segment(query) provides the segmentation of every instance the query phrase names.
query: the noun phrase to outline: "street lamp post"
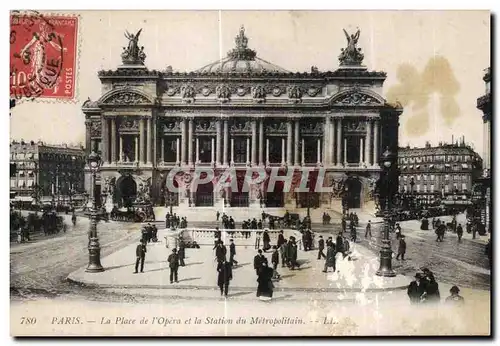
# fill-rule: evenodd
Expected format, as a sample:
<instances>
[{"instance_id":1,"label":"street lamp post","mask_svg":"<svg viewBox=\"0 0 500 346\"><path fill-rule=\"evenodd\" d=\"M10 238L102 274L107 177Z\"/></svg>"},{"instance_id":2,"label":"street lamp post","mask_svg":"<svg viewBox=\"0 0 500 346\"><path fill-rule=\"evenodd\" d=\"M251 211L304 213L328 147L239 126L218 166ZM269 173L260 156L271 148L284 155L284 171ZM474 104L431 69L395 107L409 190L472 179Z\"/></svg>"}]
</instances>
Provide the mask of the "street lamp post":
<instances>
[{"instance_id":1,"label":"street lamp post","mask_svg":"<svg viewBox=\"0 0 500 346\"><path fill-rule=\"evenodd\" d=\"M88 247L89 253L89 262L86 271L92 273L105 271L100 262L100 248L99 241L97 233L97 221L98 215L97 213L96 194L93 192L92 205L90 212L90 220L89 235L90 239ZM100 156L97 153L93 152L87 158L88 165L90 169L92 177L92 181L91 188L95 191L96 179L96 174L99 170L102 163Z\"/></svg>"},{"instance_id":2,"label":"street lamp post","mask_svg":"<svg viewBox=\"0 0 500 346\"><path fill-rule=\"evenodd\" d=\"M391 213L390 210L390 200L391 196L390 187L390 177L391 167L395 160L394 154L387 148L382 156L385 173L385 184L386 188L385 199L384 222L384 230L381 250L380 251L380 266L376 274L378 276L389 277L393 277L397 275L392 268L392 254L391 243L389 237L389 225Z\"/></svg>"}]
</instances>

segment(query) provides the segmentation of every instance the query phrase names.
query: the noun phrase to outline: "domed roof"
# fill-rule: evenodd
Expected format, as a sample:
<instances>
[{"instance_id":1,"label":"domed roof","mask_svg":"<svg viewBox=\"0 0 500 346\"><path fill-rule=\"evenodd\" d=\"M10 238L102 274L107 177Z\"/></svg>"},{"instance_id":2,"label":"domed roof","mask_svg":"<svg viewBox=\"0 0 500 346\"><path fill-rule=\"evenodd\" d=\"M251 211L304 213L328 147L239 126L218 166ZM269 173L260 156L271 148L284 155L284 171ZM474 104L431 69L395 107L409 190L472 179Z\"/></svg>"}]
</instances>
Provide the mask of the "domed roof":
<instances>
[{"instance_id":1,"label":"domed roof","mask_svg":"<svg viewBox=\"0 0 500 346\"><path fill-rule=\"evenodd\" d=\"M257 57L255 51L248 48L248 39L245 35L244 27L242 26L238 35L235 39L236 47L227 53L227 57L218 61L214 62L195 71L198 73L250 73L288 73L290 72L276 65Z\"/></svg>"}]
</instances>

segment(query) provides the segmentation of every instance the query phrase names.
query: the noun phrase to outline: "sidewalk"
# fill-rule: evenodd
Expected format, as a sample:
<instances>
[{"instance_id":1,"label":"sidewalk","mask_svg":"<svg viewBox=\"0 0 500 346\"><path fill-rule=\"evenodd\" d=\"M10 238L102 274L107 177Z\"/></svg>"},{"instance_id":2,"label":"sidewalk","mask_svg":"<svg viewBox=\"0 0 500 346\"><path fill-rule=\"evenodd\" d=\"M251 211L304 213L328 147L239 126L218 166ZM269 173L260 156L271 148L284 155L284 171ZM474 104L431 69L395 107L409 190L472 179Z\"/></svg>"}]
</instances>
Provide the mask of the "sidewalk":
<instances>
[{"instance_id":1,"label":"sidewalk","mask_svg":"<svg viewBox=\"0 0 500 346\"><path fill-rule=\"evenodd\" d=\"M160 242L148 245L144 273L134 274L136 244L132 244L100 260L106 270L101 273L86 273L84 267L68 275L69 280L77 283L104 288L180 289L215 289L217 281L216 264L214 258L214 253L211 246L203 246L199 249L186 249L186 267L179 267L179 283L170 284L168 264L166 260L171 251L165 247L164 238L166 231L159 231ZM356 244L351 247L353 254L353 261L337 261L337 267L338 273L323 273L324 260L317 260L317 251L306 252L299 250L298 256L301 269L292 271L287 268L277 268L282 276L282 280L275 283L276 291L333 292L372 292L405 289L412 279L401 275L391 278L384 278L374 275L379 265L379 259L371 251L360 245ZM253 268L253 258L256 252L253 246L241 246L237 245L235 259L239 262L233 271L233 279L231 283L231 290L240 290L257 289L256 274ZM270 264L271 253L267 252L266 256Z\"/></svg>"}]
</instances>

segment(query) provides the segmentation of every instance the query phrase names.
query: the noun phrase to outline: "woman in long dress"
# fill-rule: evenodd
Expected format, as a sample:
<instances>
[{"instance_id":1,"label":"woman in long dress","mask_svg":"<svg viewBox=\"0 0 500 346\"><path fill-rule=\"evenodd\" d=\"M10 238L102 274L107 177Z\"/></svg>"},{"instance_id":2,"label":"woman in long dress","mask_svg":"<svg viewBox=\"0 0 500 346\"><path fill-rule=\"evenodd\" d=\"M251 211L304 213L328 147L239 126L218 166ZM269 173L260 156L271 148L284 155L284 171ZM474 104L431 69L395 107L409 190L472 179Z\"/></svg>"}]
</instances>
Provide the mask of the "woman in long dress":
<instances>
[{"instance_id":1,"label":"woman in long dress","mask_svg":"<svg viewBox=\"0 0 500 346\"><path fill-rule=\"evenodd\" d=\"M272 298L273 294L273 290L274 286L272 282L273 270L272 268L268 267L267 263L263 261L261 270L259 272L257 281L258 281L257 293L257 297L261 297L261 296L265 297Z\"/></svg>"}]
</instances>

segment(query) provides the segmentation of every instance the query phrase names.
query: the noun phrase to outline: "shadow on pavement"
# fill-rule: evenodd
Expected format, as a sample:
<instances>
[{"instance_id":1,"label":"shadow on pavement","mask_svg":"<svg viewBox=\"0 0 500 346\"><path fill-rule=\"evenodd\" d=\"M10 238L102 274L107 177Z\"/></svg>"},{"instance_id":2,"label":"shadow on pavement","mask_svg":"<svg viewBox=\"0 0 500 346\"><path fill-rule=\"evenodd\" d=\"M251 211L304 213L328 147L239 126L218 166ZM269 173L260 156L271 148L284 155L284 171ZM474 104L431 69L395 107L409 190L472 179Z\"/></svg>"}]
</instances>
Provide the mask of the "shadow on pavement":
<instances>
[{"instance_id":1,"label":"shadow on pavement","mask_svg":"<svg viewBox=\"0 0 500 346\"><path fill-rule=\"evenodd\" d=\"M180 282L184 282L187 281L198 280L202 278L200 277L195 277L193 278L189 278L177 280Z\"/></svg>"}]
</instances>

